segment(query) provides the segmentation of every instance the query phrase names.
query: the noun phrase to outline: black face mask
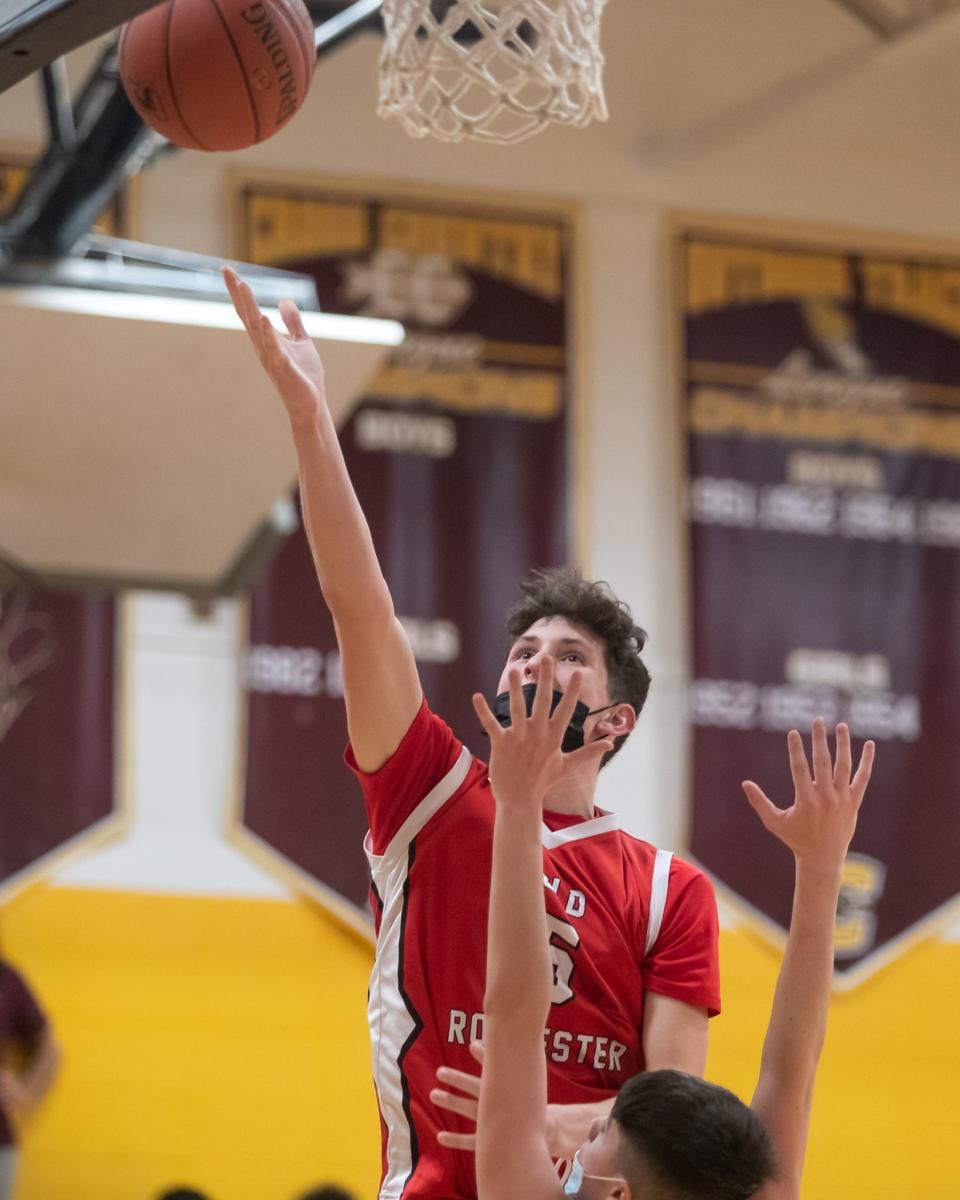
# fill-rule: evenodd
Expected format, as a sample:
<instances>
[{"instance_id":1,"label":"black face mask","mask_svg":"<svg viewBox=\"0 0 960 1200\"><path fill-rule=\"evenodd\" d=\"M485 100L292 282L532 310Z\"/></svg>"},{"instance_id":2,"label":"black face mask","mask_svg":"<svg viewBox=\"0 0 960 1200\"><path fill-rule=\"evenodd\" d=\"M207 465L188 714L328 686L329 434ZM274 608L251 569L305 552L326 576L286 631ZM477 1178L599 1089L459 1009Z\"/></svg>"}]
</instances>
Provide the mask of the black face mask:
<instances>
[{"instance_id":1,"label":"black face mask","mask_svg":"<svg viewBox=\"0 0 960 1200\"><path fill-rule=\"evenodd\" d=\"M619 702L615 702L590 711L585 703L578 701L565 731L561 747L562 753L569 753L584 746L584 723L587 717L616 706ZM507 728L511 723L509 691L497 695L492 710L495 718L502 727ZM522 688L527 716L531 715L533 703L537 688L536 683L526 683ZM550 712L553 713L564 694L554 688L552 698Z\"/></svg>"}]
</instances>

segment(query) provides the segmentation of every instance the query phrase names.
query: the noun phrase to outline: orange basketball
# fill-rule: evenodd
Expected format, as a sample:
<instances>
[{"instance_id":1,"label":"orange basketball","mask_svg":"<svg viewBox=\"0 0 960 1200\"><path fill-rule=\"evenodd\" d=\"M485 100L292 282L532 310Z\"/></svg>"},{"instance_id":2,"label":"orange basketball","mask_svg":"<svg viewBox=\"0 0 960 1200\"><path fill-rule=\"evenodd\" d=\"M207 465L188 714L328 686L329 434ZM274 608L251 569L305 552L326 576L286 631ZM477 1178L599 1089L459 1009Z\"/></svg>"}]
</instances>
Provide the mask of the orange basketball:
<instances>
[{"instance_id":1,"label":"orange basketball","mask_svg":"<svg viewBox=\"0 0 960 1200\"><path fill-rule=\"evenodd\" d=\"M119 69L127 95L144 122L179 147L211 151L238 150L267 139L283 128L300 108L306 96L316 61L313 23L302 0L168 0L123 26L119 46Z\"/></svg>"}]
</instances>

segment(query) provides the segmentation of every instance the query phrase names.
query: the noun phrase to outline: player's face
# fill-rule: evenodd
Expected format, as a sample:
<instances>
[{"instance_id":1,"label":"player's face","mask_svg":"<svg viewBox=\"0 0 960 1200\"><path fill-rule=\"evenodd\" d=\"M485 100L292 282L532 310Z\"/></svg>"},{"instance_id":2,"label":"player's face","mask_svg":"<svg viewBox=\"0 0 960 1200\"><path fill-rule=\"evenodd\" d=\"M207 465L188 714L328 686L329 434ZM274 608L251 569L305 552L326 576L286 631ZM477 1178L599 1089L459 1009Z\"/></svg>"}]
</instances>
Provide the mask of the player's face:
<instances>
[{"instance_id":1,"label":"player's face","mask_svg":"<svg viewBox=\"0 0 960 1200\"><path fill-rule=\"evenodd\" d=\"M617 1152L619 1132L615 1121L609 1117L593 1121L588 1141L581 1146L576 1157L582 1172L575 1194L581 1200L601 1200L609 1196L623 1198L627 1191L625 1183L617 1168Z\"/></svg>"},{"instance_id":2,"label":"player's face","mask_svg":"<svg viewBox=\"0 0 960 1200\"><path fill-rule=\"evenodd\" d=\"M582 680L579 698L591 711L610 703L603 643L594 634L562 617L548 617L534 623L511 647L497 690L501 693L508 690L507 674L510 668L522 667L522 683L536 683L545 660L552 656L554 663L554 688L565 693L572 672L579 670ZM594 719L589 718L587 728Z\"/></svg>"}]
</instances>

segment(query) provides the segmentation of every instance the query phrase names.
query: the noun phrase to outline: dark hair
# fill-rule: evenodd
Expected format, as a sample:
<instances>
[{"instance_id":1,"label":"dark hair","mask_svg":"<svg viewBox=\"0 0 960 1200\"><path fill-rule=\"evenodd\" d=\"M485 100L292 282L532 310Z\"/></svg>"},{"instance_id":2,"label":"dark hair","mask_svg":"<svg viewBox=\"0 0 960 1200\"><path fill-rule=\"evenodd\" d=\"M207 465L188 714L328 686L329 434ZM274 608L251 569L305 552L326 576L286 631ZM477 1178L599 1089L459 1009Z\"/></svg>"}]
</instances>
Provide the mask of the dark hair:
<instances>
[{"instance_id":1,"label":"dark hair","mask_svg":"<svg viewBox=\"0 0 960 1200\"><path fill-rule=\"evenodd\" d=\"M608 677L609 695L613 701L629 703L638 716L644 706L652 679L640 656L646 641L646 633L634 623L630 608L616 597L606 582L586 580L575 568L562 567L534 572L521 586L523 598L508 610L506 617L507 649L536 622L544 618L562 617L586 629L602 642ZM614 748L604 756L600 766L604 765L623 747L627 734L615 739Z\"/></svg>"},{"instance_id":2,"label":"dark hair","mask_svg":"<svg viewBox=\"0 0 960 1200\"><path fill-rule=\"evenodd\" d=\"M617 1167L631 1186L638 1177L655 1185L655 1196L664 1200L746 1200L777 1173L771 1139L757 1116L731 1091L684 1072L666 1069L635 1075L620 1090L611 1113L621 1133Z\"/></svg>"},{"instance_id":3,"label":"dark hair","mask_svg":"<svg viewBox=\"0 0 960 1200\"><path fill-rule=\"evenodd\" d=\"M326 1183L315 1186L301 1195L297 1200L356 1200L355 1195L338 1184Z\"/></svg>"},{"instance_id":4,"label":"dark hair","mask_svg":"<svg viewBox=\"0 0 960 1200\"><path fill-rule=\"evenodd\" d=\"M163 1192L156 1200L209 1200L208 1196L188 1186L177 1186Z\"/></svg>"}]
</instances>

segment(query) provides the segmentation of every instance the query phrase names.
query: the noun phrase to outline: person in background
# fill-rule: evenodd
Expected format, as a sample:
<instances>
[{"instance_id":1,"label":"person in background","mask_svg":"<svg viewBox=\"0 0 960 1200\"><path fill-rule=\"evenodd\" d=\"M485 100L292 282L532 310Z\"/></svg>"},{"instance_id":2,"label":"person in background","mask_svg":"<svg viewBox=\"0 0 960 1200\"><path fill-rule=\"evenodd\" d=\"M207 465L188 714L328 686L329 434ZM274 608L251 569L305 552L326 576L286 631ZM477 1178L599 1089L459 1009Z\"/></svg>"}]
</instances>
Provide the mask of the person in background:
<instances>
[{"instance_id":1,"label":"person in background","mask_svg":"<svg viewBox=\"0 0 960 1200\"><path fill-rule=\"evenodd\" d=\"M17 1158L17 1129L21 1121L35 1110L48 1092L58 1073L61 1055L48 1019L22 975L0 956L0 1200L9 1200L13 1197Z\"/></svg>"},{"instance_id":2,"label":"person in background","mask_svg":"<svg viewBox=\"0 0 960 1200\"><path fill-rule=\"evenodd\" d=\"M296 1200L357 1200L354 1194L340 1185L329 1183L324 1183L311 1188L299 1196Z\"/></svg>"}]
</instances>

